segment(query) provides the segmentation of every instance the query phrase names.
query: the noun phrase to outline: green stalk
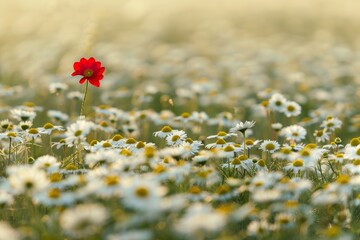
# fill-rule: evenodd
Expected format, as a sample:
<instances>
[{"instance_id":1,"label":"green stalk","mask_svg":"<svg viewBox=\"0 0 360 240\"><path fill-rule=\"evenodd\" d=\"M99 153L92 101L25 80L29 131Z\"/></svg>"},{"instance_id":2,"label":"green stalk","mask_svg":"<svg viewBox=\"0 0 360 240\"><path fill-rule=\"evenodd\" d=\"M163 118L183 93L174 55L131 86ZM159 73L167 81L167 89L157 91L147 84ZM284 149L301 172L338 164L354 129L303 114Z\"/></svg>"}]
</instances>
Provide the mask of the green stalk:
<instances>
[{"instance_id":1,"label":"green stalk","mask_svg":"<svg viewBox=\"0 0 360 240\"><path fill-rule=\"evenodd\" d=\"M9 141L8 157L9 158L8 161L8 165L10 165L11 161L11 149L12 139L10 136Z\"/></svg>"},{"instance_id":2,"label":"green stalk","mask_svg":"<svg viewBox=\"0 0 360 240\"><path fill-rule=\"evenodd\" d=\"M86 84L84 96L82 103L80 112L80 116L84 115L83 114L84 105L86 98L88 90L89 81L87 79Z\"/></svg>"}]
</instances>

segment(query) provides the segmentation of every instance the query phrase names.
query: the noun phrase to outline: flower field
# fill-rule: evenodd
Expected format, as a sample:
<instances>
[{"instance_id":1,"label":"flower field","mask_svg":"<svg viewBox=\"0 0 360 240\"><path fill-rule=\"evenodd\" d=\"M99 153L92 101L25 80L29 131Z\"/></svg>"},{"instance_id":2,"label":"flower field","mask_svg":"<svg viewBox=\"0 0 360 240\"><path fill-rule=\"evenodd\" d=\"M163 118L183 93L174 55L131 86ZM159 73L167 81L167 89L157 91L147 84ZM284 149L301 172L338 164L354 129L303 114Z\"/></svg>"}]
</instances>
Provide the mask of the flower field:
<instances>
[{"instance_id":1,"label":"flower field","mask_svg":"<svg viewBox=\"0 0 360 240\"><path fill-rule=\"evenodd\" d=\"M176 1L154 0L64 1L17 0L0 3L0 240L35 239L175 240L236 239L335 239L348 240L360 238L360 54L358 1L352 0L340 3L334 0L324 1L246 0Z\"/></svg>"}]
</instances>

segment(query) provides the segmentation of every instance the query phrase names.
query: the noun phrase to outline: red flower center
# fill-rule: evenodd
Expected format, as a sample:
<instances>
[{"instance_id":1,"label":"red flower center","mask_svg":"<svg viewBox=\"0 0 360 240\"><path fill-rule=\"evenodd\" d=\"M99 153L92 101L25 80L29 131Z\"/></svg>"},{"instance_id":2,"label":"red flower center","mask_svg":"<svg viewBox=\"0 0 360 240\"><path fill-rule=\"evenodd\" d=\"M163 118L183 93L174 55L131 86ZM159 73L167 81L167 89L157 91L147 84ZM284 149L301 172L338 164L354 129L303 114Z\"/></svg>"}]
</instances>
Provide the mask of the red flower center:
<instances>
[{"instance_id":1,"label":"red flower center","mask_svg":"<svg viewBox=\"0 0 360 240\"><path fill-rule=\"evenodd\" d=\"M87 69L83 71L85 72L82 74L86 77L91 77L93 74L93 70L91 69Z\"/></svg>"}]
</instances>

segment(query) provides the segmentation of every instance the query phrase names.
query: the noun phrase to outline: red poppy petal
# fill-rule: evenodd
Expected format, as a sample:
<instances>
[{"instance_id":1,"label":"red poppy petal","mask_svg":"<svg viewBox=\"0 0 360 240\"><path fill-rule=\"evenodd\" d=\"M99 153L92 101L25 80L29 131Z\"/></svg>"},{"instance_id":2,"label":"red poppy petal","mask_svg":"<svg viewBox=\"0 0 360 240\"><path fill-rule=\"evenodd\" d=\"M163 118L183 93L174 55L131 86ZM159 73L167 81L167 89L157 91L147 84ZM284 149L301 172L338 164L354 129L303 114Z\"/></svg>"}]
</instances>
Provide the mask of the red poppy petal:
<instances>
[{"instance_id":1,"label":"red poppy petal","mask_svg":"<svg viewBox=\"0 0 360 240\"><path fill-rule=\"evenodd\" d=\"M100 87L100 81L96 79L89 79L90 84L94 85L96 87Z\"/></svg>"},{"instance_id":2,"label":"red poppy petal","mask_svg":"<svg viewBox=\"0 0 360 240\"><path fill-rule=\"evenodd\" d=\"M80 61L81 64L86 65L86 64L88 60L84 58L81 58Z\"/></svg>"},{"instance_id":3,"label":"red poppy petal","mask_svg":"<svg viewBox=\"0 0 360 240\"><path fill-rule=\"evenodd\" d=\"M104 77L101 73L100 75L96 75L92 77L91 76L91 80L99 81L103 79Z\"/></svg>"},{"instance_id":4,"label":"red poppy petal","mask_svg":"<svg viewBox=\"0 0 360 240\"><path fill-rule=\"evenodd\" d=\"M92 68L92 67L96 61L95 60L93 57L90 57L88 60L87 65L88 63L87 67Z\"/></svg>"},{"instance_id":5,"label":"red poppy petal","mask_svg":"<svg viewBox=\"0 0 360 240\"><path fill-rule=\"evenodd\" d=\"M88 68L93 70L93 72L96 72L98 69L97 65L96 67L96 62L92 63L92 64L88 66Z\"/></svg>"},{"instance_id":6,"label":"red poppy petal","mask_svg":"<svg viewBox=\"0 0 360 240\"><path fill-rule=\"evenodd\" d=\"M103 74L105 70L105 67L103 67L99 68L99 70L97 72L97 74Z\"/></svg>"},{"instance_id":7,"label":"red poppy petal","mask_svg":"<svg viewBox=\"0 0 360 240\"><path fill-rule=\"evenodd\" d=\"M80 79L79 82L81 84L83 84L86 80L86 78L84 77Z\"/></svg>"},{"instance_id":8,"label":"red poppy petal","mask_svg":"<svg viewBox=\"0 0 360 240\"><path fill-rule=\"evenodd\" d=\"M83 70L83 64L79 62L75 62L73 65L74 70L77 71L81 71L82 68Z\"/></svg>"},{"instance_id":9,"label":"red poppy petal","mask_svg":"<svg viewBox=\"0 0 360 240\"><path fill-rule=\"evenodd\" d=\"M79 75L83 75L83 72L84 70L77 71L77 70L73 72L72 75L73 76Z\"/></svg>"}]
</instances>

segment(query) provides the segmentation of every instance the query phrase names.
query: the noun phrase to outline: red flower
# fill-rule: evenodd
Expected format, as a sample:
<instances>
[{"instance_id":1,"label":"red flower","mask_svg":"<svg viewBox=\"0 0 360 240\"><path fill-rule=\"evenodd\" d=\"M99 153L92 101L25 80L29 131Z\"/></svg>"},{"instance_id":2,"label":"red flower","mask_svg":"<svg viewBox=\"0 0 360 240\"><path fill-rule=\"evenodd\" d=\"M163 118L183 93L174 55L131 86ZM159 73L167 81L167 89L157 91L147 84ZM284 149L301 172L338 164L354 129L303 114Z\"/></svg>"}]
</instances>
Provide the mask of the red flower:
<instances>
[{"instance_id":1,"label":"red flower","mask_svg":"<svg viewBox=\"0 0 360 240\"><path fill-rule=\"evenodd\" d=\"M104 76L103 77L103 73L105 69L104 67L101 67L101 62L97 61L92 57L91 56L88 60L84 58L81 58L79 62L75 62L73 65L74 71L72 74L72 76L80 75L83 76L78 83L82 84L87 80L93 85L97 87L101 86L100 85L100 80L102 80Z\"/></svg>"}]
</instances>

